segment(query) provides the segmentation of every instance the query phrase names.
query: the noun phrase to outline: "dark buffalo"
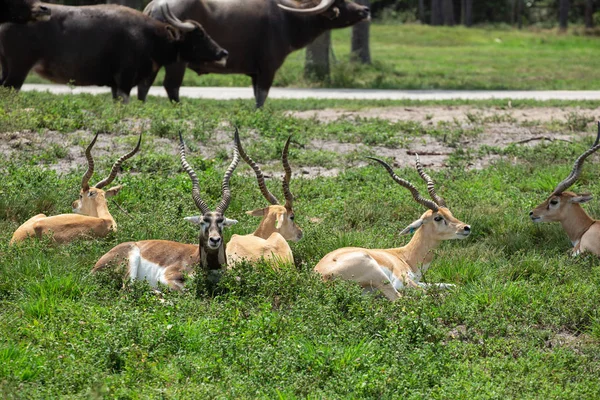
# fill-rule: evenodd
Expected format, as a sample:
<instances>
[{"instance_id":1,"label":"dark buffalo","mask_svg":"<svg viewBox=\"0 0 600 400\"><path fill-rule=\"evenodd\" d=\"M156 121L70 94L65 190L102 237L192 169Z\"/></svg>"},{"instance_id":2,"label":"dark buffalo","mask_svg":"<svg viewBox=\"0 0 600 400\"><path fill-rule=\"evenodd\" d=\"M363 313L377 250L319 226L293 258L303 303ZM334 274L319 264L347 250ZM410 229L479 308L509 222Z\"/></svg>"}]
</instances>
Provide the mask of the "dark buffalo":
<instances>
[{"instance_id":1,"label":"dark buffalo","mask_svg":"<svg viewBox=\"0 0 600 400\"><path fill-rule=\"evenodd\" d=\"M160 10L168 23L161 22L133 9L115 5L101 5L78 7L48 5L53 13L50 21L25 25L7 24L0 26L0 62L3 70L0 82L3 86L19 89L31 68L42 77L58 83L69 83L77 85L88 85L111 86L113 98L122 98L123 102L128 102L130 90L142 80L156 73L160 66L182 60L195 63L212 62L225 63L228 53L210 38L199 23L192 21L183 22L174 17L166 5Z\"/></svg>"},{"instance_id":2,"label":"dark buffalo","mask_svg":"<svg viewBox=\"0 0 600 400\"><path fill-rule=\"evenodd\" d=\"M0 23L10 22L23 24L32 21L48 20L50 16L50 9L36 0L0 0Z\"/></svg>"},{"instance_id":3,"label":"dark buffalo","mask_svg":"<svg viewBox=\"0 0 600 400\"><path fill-rule=\"evenodd\" d=\"M309 44L321 34L330 29L347 27L369 18L369 8L344 0L246 0L242 1L228 0L155 0L148 5L144 12L158 19L162 19L159 6L167 1L175 16L200 22L215 40L229 50L230 55L226 66L220 66L191 63L187 66L199 74L215 73L228 74L232 73L249 75L252 79L257 108L261 107L265 102L276 72L283 63L288 54ZM179 102L179 91L186 68L184 61L165 66L166 74L164 85L170 99ZM154 78L138 85L138 98L144 100Z\"/></svg>"}]
</instances>

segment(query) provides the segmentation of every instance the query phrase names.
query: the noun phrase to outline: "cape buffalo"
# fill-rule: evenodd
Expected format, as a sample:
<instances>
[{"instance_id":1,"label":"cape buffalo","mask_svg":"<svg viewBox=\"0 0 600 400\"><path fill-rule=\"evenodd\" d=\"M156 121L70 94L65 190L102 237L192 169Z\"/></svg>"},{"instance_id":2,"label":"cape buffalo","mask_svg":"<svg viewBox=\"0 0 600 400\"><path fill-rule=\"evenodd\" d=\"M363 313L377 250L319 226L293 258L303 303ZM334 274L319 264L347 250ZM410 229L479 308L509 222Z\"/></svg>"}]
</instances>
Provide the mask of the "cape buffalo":
<instances>
[{"instance_id":1,"label":"cape buffalo","mask_svg":"<svg viewBox=\"0 0 600 400\"><path fill-rule=\"evenodd\" d=\"M50 9L36 0L0 0L0 23L10 22L23 24L32 21L48 20L50 16Z\"/></svg>"},{"instance_id":2,"label":"cape buffalo","mask_svg":"<svg viewBox=\"0 0 600 400\"><path fill-rule=\"evenodd\" d=\"M0 82L3 86L19 89L31 69L43 77L58 83L71 83L77 85L89 85L110 86L114 99L121 98L124 103L128 102L131 88L166 64L181 60L197 63L208 62L225 63L228 53L210 38L199 23L192 21L183 22L175 17L166 6L160 9L167 23L151 18L139 11L118 5L101 5L77 7L54 5L48 5L53 13L50 21L24 25L8 24L0 25L0 63L2 67Z\"/></svg>"},{"instance_id":3,"label":"cape buffalo","mask_svg":"<svg viewBox=\"0 0 600 400\"><path fill-rule=\"evenodd\" d=\"M233 73L251 76L257 107L261 107L265 102L276 72L283 63L288 54L307 45L327 30L347 27L369 18L369 8L344 0L246 0L242 1L226 0L153 0L143 12L161 20L160 4L168 3L176 16L200 22L215 40L229 50L230 55L226 66L220 66L192 63L186 65L199 74L214 73L228 74ZM182 82L186 67L184 61L165 66L166 74L164 85L170 99L179 102L179 88ZM142 82L138 86L138 99L144 100L156 74L150 80Z\"/></svg>"}]
</instances>

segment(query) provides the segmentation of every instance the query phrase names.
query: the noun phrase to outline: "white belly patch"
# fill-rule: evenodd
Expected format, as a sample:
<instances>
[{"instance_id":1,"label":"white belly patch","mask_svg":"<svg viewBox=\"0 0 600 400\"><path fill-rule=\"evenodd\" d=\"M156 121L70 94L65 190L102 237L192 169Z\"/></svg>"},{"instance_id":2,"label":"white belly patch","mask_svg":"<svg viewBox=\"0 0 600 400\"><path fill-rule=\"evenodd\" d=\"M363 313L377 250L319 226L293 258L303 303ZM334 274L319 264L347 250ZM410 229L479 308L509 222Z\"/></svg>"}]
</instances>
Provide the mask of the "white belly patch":
<instances>
[{"instance_id":1,"label":"white belly patch","mask_svg":"<svg viewBox=\"0 0 600 400\"><path fill-rule=\"evenodd\" d=\"M393 274L391 270L387 269L386 267L380 266L382 272L385 274L389 281L392 286L397 290L403 289L405 286L403 280L402 280L398 278Z\"/></svg>"},{"instance_id":2,"label":"white belly patch","mask_svg":"<svg viewBox=\"0 0 600 400\"><path fill-rule=\"evenodd\" d=\"M141 257L139 248L136 248L132 253L129 260L130 272L130 280L147 280L152 287L157 287L159 282L166 285L167 283L164 277L165 268L155 263L149 261Z\"/></svg>"}]
</instances>

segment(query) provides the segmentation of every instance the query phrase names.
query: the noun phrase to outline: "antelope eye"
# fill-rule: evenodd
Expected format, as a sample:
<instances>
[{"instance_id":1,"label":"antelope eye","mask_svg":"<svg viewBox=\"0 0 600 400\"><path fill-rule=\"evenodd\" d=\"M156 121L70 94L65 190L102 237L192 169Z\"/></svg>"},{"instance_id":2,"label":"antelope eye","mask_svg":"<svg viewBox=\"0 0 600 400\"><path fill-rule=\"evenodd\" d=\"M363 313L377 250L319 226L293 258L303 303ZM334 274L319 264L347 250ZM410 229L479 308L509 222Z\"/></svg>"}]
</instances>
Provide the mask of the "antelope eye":
<instances>
[{"instance_id":1,"label":"antelope eye","mask_svg":"<svg viewBox=\"0 0 600 400\"><path fill-rule=\"evenodd\" d=\"M293 215L292 213L289 217L291 221L292 220L293 221L295 217L294 213Z\"/></svg>"},{"instance_id":2,"label":"antelope eye","mask_svg":"<svg viewBox=\"0 0 600 400\"><path fill-rule=\"evenodd\" d=\"M437 216L433 219L437 222L438 222L444 219L440 216Z\"/></svg>"},{"instance_id":3,"label":"antelope eye","mask_svg":"<svg viewBox=\"0 0 600 400\"><path fill-rule=\"evenodd\" d=\"M554 205L558 204L558 200L556 199L552 199L550 202L550 204Z\"/></svg>"},{"instance_id":4,"label":"antelope eye","mask_svg":"<svg viewBox=\"0 0 600 400\"><path fill-rule=\"evenodd\" d=\"M216 220L217 224L222 224L224 223L224 219L222 218L220 218Z\"/></svg>"}]
</instances>

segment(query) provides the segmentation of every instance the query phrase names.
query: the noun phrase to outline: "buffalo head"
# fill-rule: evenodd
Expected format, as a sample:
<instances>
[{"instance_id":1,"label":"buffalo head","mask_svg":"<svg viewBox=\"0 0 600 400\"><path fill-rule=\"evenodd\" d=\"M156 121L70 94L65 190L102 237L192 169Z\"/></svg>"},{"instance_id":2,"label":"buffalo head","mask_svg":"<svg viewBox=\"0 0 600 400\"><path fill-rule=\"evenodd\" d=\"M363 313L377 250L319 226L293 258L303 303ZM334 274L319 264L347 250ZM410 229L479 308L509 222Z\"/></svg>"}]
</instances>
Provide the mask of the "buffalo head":
<instances>
[{"instance_id":1,"label":"buffalo head","mask_svg":"<svg viewBox=\"0 0 600 400\"><path fill-rule=\"evenodd\" d=\"M369 8L346 0L280 0L278 6L283 9L290 12L301 15L320 15L329 20L327 24L327 29L341 28L351 26L359 22L370 18L370 12Z\"/></svg>"},{"instance_id":2,"label":"buffalo head","mask_svg":"<svg viewBox=\"0 0 600 400\"><path fill-rule=\"evenodd\" d=\"M179 55L182 60L193 63L200 63L213 62L225 66L228 56L228 52L217 44L206 32L198 22L190 20L182 21L172 14L167 3L163 1L158 5L165 21L174 29L169 29L172 36L179 44Z\"/></svg>"},{"instance_id":3,"label":"buffalo head","mask_svg":"<svg viewBox=\"0 0 600 400\"><path fill-rule=\"evenodd\" d=\"M26 23L32 21L42 21L50 19L50 8L35 0L0 0L0 22Z\"/></svg>"}]
</instances>

